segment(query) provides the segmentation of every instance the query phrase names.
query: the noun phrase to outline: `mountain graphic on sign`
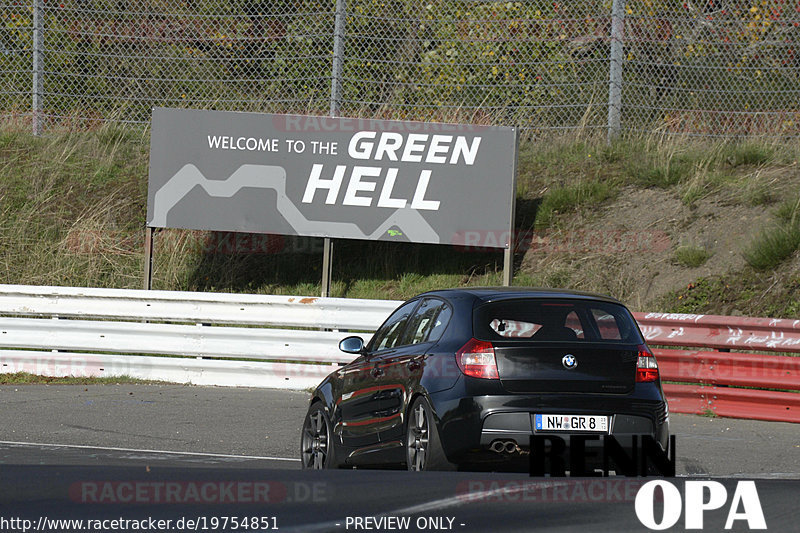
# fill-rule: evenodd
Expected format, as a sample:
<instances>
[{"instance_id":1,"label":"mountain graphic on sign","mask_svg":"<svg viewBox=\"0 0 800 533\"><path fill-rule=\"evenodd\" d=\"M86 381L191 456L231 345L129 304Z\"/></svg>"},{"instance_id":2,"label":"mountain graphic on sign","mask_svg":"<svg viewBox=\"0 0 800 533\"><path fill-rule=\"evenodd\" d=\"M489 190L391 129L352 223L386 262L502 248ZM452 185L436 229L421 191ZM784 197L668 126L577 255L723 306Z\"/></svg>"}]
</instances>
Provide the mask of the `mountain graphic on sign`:
<instances>
[{"instance_id":1,"label":"mountain graphic on sign","mask_svg":"<svg viewBox=\"0 0 800 533\"><path fill-rule=\"evenodd\" d=\"M407 207L396 210L371 233L364 232L358 225L348 222L316 221L307 219L286 194L286 172L282 166L244 164L225 180L208 180L195 165L187 164L174 175L155 193L152 206L152 218L147 222L150 227L167 227L167 219L169 212L191 191L199 185L210 197L229 198L245 188L271 189L277 192L276 209L286 221L299 235L320 236L333 236L339 238L368 239L373 240L385 235L387 231L396 227L412 241L435 243L440 243L440 237L418 211Z\"/></svg>"}]
</instances>

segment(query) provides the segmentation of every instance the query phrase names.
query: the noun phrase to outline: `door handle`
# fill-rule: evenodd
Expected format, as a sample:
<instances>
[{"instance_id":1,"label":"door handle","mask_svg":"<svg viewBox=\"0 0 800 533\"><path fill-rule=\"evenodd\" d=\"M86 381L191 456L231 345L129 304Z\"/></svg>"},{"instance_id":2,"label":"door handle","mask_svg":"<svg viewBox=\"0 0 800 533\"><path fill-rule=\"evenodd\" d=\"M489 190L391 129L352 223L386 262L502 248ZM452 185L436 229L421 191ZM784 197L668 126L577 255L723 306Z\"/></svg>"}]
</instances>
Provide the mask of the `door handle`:
<instances>
[{"instance_id":1,"label":"door handle","mask_svg":"<svg viewBox=\"0 0 800 533\"><path fill-rule=\"evenodd\" d=\"M426 360L427 355L422 355L412 358L407 365L407 368L411 371L415 371L421 368L422 361Z\"/></svg>"},{"instance_id":2,"label":"door handle","mask_svg":"<svg viewBox=\"0 0 800 533\"><path fill-rule=\"evenodd\" d=\"M377 378L383 375L385 373L384 372L381 368L376 366L372 369L371 373L372 377Z\"/></svg>"}]
</instances>

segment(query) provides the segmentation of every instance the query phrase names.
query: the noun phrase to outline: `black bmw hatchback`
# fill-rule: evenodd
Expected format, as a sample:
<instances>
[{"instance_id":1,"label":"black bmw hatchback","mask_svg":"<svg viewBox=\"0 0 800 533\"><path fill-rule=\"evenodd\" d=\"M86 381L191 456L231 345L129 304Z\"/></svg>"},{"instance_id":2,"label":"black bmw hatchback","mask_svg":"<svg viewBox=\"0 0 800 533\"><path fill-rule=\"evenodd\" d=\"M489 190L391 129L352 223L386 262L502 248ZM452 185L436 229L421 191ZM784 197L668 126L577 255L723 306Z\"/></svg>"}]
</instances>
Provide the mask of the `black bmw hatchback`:
<instances>
[{"instance_id":1,"label":"black bmw hatchback","mask_svg":"<svg viewBox=\"0 0 800 533\"><path fill-rule=\"evenodd\" d=\"M391 314L366 345L359 336L342 339L340 349L358 357L329 375L314 391L301 436L301 460L304 468L335 468L359 466L405 466L411 470L438 470L512 463L527 454L531 435L609 434L621 440L630 435L650 435L666 450L668 439L668 407L660 382L657 364L629 310L617 300L593 294L561 290L509 288L474 288L432 291L410 299Z\"/></svg>"}]
</instances>

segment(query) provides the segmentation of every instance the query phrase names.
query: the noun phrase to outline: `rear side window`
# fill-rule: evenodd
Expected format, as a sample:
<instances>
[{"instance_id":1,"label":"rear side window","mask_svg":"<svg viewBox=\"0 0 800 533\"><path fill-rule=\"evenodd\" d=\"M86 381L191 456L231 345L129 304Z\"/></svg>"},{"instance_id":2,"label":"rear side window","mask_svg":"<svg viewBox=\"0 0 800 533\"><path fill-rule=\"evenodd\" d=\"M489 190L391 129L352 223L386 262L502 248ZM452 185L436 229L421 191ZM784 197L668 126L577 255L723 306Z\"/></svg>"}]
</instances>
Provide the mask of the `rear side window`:
<instances>
[{"instance_id":1,"label":"rear side window","mask_svg":"<svg viewBox=\"0 0 800 533\"><path fill-rule=\"evenodd\" d=\"M374 335L370 345L370 351L379 351L392 348L406 344L404 336L409 318L411 314L418 302L418 300L407 302L394 312Z\"/></svg>"},{"instance_id":2,"label":"rear side window","mask_svg":"<svg viewBox=\"0 0 800 533\"><path fill-rule=\"evenodd\" d=\"M427 298L421 304L412 318L409 325L410 337L409 344L415 344L438 341L447 325L452 313L449 307L444 301L433 298Z\"/></svg>"},{"instance_id":3,"label":"rear side window","mask_svg":"<svg viewBox=\"0 0 800 533\"><path fill-rule=\"evenodd\" d=\"M506 340L553 342L600 342L638 344L643 342L631 315L623 306L611 303L586 300L546 299L537 299L532 298L507 300L483 304L476 307L473 313L473 331L476 338L489 341Z\"/></svg>"}]
</instances>

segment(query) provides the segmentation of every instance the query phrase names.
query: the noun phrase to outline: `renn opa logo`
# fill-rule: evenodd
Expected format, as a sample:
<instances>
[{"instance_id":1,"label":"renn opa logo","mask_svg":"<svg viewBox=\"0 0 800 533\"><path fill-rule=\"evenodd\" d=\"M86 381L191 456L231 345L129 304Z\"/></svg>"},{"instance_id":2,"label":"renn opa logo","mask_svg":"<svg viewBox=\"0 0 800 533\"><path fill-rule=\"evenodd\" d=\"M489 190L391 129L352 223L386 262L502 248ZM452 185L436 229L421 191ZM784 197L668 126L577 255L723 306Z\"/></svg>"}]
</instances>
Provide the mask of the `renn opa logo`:
<instances>
[{"instance_id":1,"label":"renn opa logo","mask_svg":"<svg viewBox=\"0 0 800 533\"><path fill-rule=\"evenodd\" d=\"M678 522L683 510L686 529L704 529L704 512L720 509L728 502L728 492L722 483L710 480L686 481L684 487L684 499L675 484L665 480L652 480L643 485L638 492L635 501L635 512L640 522L651 530L663 530L671 528ZM724 530L730 530L736 521L744 521L749 529L763 530L767 527L755 483L754 481L739 481L730 502L728 513L724 525ZM663 515L657 521L654 503L656 499L663 499ZM709 524L714 530L718 530L720 524ZM661 490L662 498L656 495L657 488Z\"/></svg>"}]
</instances>

